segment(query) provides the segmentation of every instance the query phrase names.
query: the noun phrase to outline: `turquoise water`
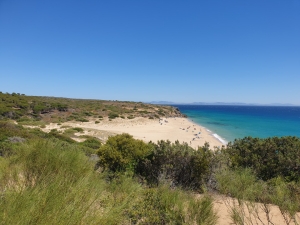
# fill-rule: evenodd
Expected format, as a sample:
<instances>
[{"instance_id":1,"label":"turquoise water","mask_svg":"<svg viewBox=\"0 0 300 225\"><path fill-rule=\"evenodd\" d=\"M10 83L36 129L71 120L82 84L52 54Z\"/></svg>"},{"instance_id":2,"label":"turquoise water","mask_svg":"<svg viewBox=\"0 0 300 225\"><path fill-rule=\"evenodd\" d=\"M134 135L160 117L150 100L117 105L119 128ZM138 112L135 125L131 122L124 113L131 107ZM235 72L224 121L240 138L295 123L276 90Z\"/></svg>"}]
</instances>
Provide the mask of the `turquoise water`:
<instances>
[{"instance_id":1,"label":"turquoise water","mask_svg":"<svg viewBox=\"0 0 300 225\"><path fill-rule=\"evenodd\" d=\"M263 138L278 136L278 137L287 136L295 136L300 137L300 107L287 107L265 106L236 106L202 105L197 106L193 105L175 105L180 111L188 116L188 118L205 127L213 133L219 135L224 141L232 141L237 138L241 138L248 136Z\"/></svg>"}]
</instances>

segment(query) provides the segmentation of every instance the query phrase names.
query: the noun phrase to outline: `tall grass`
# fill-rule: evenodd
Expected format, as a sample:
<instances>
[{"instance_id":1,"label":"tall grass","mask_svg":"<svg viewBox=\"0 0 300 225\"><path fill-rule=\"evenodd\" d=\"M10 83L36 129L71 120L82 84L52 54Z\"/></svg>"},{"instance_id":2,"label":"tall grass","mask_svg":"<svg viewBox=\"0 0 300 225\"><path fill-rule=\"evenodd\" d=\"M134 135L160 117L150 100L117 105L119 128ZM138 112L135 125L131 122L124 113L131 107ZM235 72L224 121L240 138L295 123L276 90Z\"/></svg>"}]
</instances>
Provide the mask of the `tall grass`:
<instances>
[{"instance_id":1,"label":"tall grass","mask_svg":"<svg viewBox=\"0 0 300 225\"><path fill-rule=\"evenodd\" d=\"M140 197L128 210L131 220L133 224L185 224L187 225L192 224L196 224L211 225L216 224L217 217L212 208L213 206L211 198L205 195L201 198L195 198L195 196L177 189L171 190L166 186L160 186L157 188L144 189Z\"/></svg>"},{"instance_id":2,"label":"tall grass","mask_svg":"<svg viewBox=\"0 0 300 225\"><path fill-rule=\"evenodd\" d=\"M143 187L126 174L109 181L102 175L94 171L94 166L81 150L80 146L53 139L46 140L33 140L26 143L15 145L14 154L6 158L0 157L0 224L14 224L18 225L27 224L112 224L211 224L215 224L216 217L212 209L212 200L208 197L197 199L192 195L179 190L171 190L164 186L151 189Z\"/></svg>"},{"instance_id":3,"label":"tall grass","mask_svg":"<svg viewBox=\"0 0 300 225\"><path fill-rule=\"evenodd\" d=\"M17 147L16 155L8 159L8 163L1 170L1 187L2 201L0 202L1 224L78 224L82 223L89 224L93 221L97 223L99 217L96 212L95 203L106 185L100 180L95 183L96 178L92 169L92 165L88 163L87 159L82 153L75 149L69 149L65 147L63 142L53 141L37 141Z\"/></svg>"}]
</instances>

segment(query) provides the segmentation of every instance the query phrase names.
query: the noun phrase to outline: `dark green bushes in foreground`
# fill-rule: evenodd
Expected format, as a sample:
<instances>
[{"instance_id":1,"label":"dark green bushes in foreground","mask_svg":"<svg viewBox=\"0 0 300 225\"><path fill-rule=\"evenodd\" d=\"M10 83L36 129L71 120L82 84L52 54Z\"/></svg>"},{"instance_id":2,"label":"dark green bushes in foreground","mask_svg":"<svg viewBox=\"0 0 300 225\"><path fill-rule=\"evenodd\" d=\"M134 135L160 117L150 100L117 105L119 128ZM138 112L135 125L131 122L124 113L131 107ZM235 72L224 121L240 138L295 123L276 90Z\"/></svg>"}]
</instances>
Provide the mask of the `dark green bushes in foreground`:
<instances>
[{"instance_id":1,"label":"dark green bushes in foreground","mask_svg":"<svg viewBox=\"0 0 300 225\"><path fill-rule=\"evenodd\" d=\"M272 224L269 203L277 204L287 224L295 219L295 213L300 210L300 203L299 166L299 139L290 137L265 139L244 138L229 144L228 148L212 152L207 145L195 150L184 144L161 141L157 143L145 143L125 134L110 137L106 144L101 145L98 139L87 138L85 142L79 143L70 141L69 137L54 130L48 134L36 129L26 129L20 126L6 122L0 122L0 224L215 224L216 218L212 208L212 200L204 194L199 200L187 190L203 191L209 187L220 193L237 198L235 206L228 204L234 224L251 224L260 219L257 212L261 206ZM98 165L105 171L101 173L94 171L94 161L88 158L96 149L100 159ZM268 164L273 171L268 170L262 163ZM253 204L258 201L262 204Z\"/></svg>"},{"instance_id":2,"label":"dark green bushes in foreground","mask_svg":"<svg viewBox=\"0 0 300 225\"><path fill-rule=\"evenodd\" d=\"M113 172L118 172L130 169L137 175L151 185L156 185L163 181L169 182L171 186L177 186L197 190L201 189L207 180L213 178L216 171L228 167L234 170L241 168L249 168L255 175L257 180L267 181L277 177L282 177L287 181L298 181L300 177L300 142L299 138L293 137L289 137L261 139L249 137L237 140L221 151L211 151L208 145L201 147L196 151L186 144L180 144L179 142L171 143L168 141L160 141L157 143L151 143L146 144L141 141L133 139L131 135L124 134L109 138L106 144L102 146L98 152L100 159L99 164L100 166Z\"/></svg>"},{"instance_id":3,"label":"dark green bushes in foreground","mask_svg":"<svg viewBox=\"0 0 300 225\"><path fill-rule=\"evenodd\" d=\"M117 135L109 138L105 145L101 146L98 152L99 160L99 165L105 169L107 169L113 172L123 172L130 168L134 169L141 159L142 160L150 151L151 146L147 144L140 140L133 139L131 135L127 134L123 134L121 135Z\"/></svg>"},{"instance_id":4,"label":"dark green bushes in foreground","mask_svg":"<svg viewBox=\"0 0 300 225\"><path fill-rule=\"evenodd\" d=\"M211 198L205 196L199 200L192 195L180 190L171 190L165 186L149 189L142 186L129 176L120 175L108 182L105 174L100 174L94 171L94 165L83 152L80 144L73 144L54 138L36 138L30 139L23 143L14 143L8 142L13 150L11 156L0 157L0 224L83 224L204 224L213 225L216 221L216 217L213 211Z\"/></svg>"},{"instance_id":5,"label":"dark green bushes in foreground","mask_svg":"<svg viewBox=\"0 0 300 225\"><path fill-rule=\"evenodd\" d=\"M212 153L209 149L204 147L200 148L196 151L190 147L185 143L181 145L178 141L172 144L168 141L159 141L157 144L151 143L151 151L144 159L140 161L136 169L136 173L138 174L146 180L149 185L157 185L166 181L170 186L177 187L181 187L186 189L201 190L209 173L209 169L212 157Z\"/></svg>"},{"instance_id":6,"label":"dark green bushes in foreground","mask_svg":"<svg viewBox=\"0 0 300 225\"><path fill-rule=\"evenodd\" d=\"M300 139L295 137L289 137L260 139L256 138L246 137L229 144L227 148L223 153L229 167L225 166L222 170L218 170L216 174L217 188L219 192L238 199L235 203L227 201L232 220L236 224L255 224L263 218L266 224L278 224L278 221L272 220L271 204L277 205L283 219L284 224L298 224L300 220L296 218L296 213L300 211L300 147ZM257 202L262 204L253 204ZM257 213L260 211L264 213Z\"/></svg>"},{"instance_id":7,"label":"dark green bushes in foreground","mask_svg":"<svg viewBox=\"0 0 300 225\"><path fill-rule=\"evenodd\" d=\"M160 141L156 144L152 143L147 144L139 140L136 140L128 134L122 134L109 138L105 145L101 146L98 152L100 166L113 172L122 172L130 170L136 175L140 177L142 180L147 181L147 185L158 185L165 182L174 187L176 186L196 190L201 190L205 178L208 173L212 156L212 152L207 147L199 148L197 152L186 144L180 144L179 142L171 143L168 141Z\"/></svg>"},{"instance_id":8,"label":"dark green bushes in foreground","mask_svg":"<svg viewBox=\"0 0 300 225\"><path fill-rule=\"evenodd\" d=\"M227 148L226 151L230 159L232 169L240 167L245 168L251 168L256 175L258 179L267 180L280 176L289 181L295 181L299 180L300 176L300 139L295 137L286 137L278 138L278 137L263 139L248 137L241 139L237 140L233 143L230 143Z\"/></svg>"},{"instance_id":9,"label":"dark green bushes in foreground","mask_svg":"<svg viewBox=\"0 0 300 225\"><path fill-rule=\"evenodd\" d=\"M142 144L142 148L137 144L143 142L133 139L129 134L122 134L109 139L107 144L103 145L98 152L100 159L99 165L117 174L129 171L150 187L154 187L164 184L172 188L180 187L186 189L201 191L205 189L213 189L218 192L238 199L236 204L227 203L234 224L250 224L262 219L261 215L256 213L260 210L264 212L267 223L272 224L269 204L276 204L279 208L286 225L295 220L295 213L300 210L300 201L299 174L297 168L299 168L299 139L292 137L262 139L248 138L241 139L229 144L227 149L211 151L208 145L201 147L196 151L187 145L177 142L161 141L154 143ZM152 210L146 207L147 211Z\"/></svg>"}]
</instances>

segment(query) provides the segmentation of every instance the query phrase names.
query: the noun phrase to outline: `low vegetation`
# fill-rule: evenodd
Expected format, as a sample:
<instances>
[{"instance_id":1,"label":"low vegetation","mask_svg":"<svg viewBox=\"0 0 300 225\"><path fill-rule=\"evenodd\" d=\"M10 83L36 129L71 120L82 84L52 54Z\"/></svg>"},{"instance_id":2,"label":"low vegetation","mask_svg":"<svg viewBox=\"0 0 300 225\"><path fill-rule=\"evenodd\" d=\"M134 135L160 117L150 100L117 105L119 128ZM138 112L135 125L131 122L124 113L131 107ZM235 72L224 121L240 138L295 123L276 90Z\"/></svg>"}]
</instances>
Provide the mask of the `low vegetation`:
<instances>
[{"instance_id":1,"label":"low vegetation","mask_svg":"<svg viewBox=\"0 0 300 225\"><path fill-rule=\"evenodd\" d=\"M85 144L76 142L70 143L59 136L44 133L36 129L28 129L6 122L0 122L1 134L1 151L8 154L2 154L0 166L0 191L1 195L0 208L0 218L1 224L215 224L217 218L212 208L212 199L206 195L198 199L194 198L193 193L185 192L178 188L173 190L164 184L153 187L143 186L136 178L121 167L117 167L115 174L112 179L106 179L111 176L110 171L100 173L94 170L95 161L91 160L91 154L86 154L86 149L94 150L108 146L116 147L113 136L107 144L101 147L95 139L87 139ZM134 149L147 144L133 139L127 135L121 135L125 142L117 147L127 151L123 159L130 158L125 164L135 162L135 155L129 156L130 144L135 142ZM142 153L136 158L144 156Z\"/></svg>"},{"instance_id":2,"label":"low vegetation","mask_svg":"<svg viewBox=\"0 0 300 225\"><path fill-rule=\"evenodd\" d=\"M226 148L211 150L208 143L195 150L184 143L164 141L146 143L135 139L129 133L109 137L105 144L98 139L84 134L84 142L77 142L72 139L76 133L83 132L82 128L63 127L63 132L54 129L46 133L37 128L25 128L22 124L39 124L40 127L50 121L57 121L94 118L101 119L110 115L110 119L132 117L143 115L154 118L160 115L176 115L176 109L131 102L105 101L64 99L41 97L30 97L19 94L0 94L0 224L210 224L217 224L217 215L213 208L212 193L228 196L226 204L233 224L279 224L273 219L271 209L276 205L283 219L281 224L300 224L296 213L300 211L300 139L295 137L278 137L263 139L247 137L230 142ZM19 120L18 124L13 123L10 119Z\"/></svg>"},{"instance_id":3,"label":"low vegetation","mask_svg":"<svg viewBox=\"0 0 300 225\"><path fill-rule=\"evenodd\" d=\"M278 138L278 137L263 139L248 137L242 139L236 140L234 143L230 143L227 148L228 157L230 158L231 168L251 168L252 170L259 179L266 181L277 177L281 177L288 181L299 181L300 175L300 139L295 137L286 137Z\"/></svg>"},{"instance_id":4,"label":"low vegetation","mask_svg":"<svg viewBox=\"0 0 300 225\"><path fill-rule=\"evenodd\" d=\"M272 148L262 148L256 153L248 149L252 147L258 148L257 141L262 144L266 142L274 143L275 159L280 153L279 149L286 149L292 146L295 153L300 139L289 137L256 140L249 138L241 139L229 144L227 149L212 151L207 144L196 151L184 143L164 141L145 143L127 134L110 137L104 145L94 137L87 137L84 142L79 143L67 137L75 132L80 132L82 128L68 128L64 134L53 130L49 133L45 133L38 129L27 129L9 122L0 122L0 191L1 195L0 212L2 224L166 224L216 224L217 218L212 206L212 200L209 196L209 189L239 200L228 206L234 224L250 224L261 219L258 209L263 211L270 224L275 223L271 218L270 203L278 206L286 224L296 224L296 214L300 209L300 201L299 174L275 173L267 178L269 171L262 170L247 161L244 152L252 152L251 158L259 159L259 155ZM299 154L281 154L276 164L280 169L299 164ZM203 193L201 198L195 198L195 193ZM95 157L96 152L99 158Z\"/></svg>"},{"instance_id":5,"label":"low vegetation","mask_svg":"<svg viewBox=\"0 0 300 225\"><path fill-rule=\"evenodd\" d=\"M93 100L70 99L66 98L48 97L28 96L18 93L12 93L12 94L0 92L0 119L13 119L24 125L30 125L41 126L51 122L56 123L60 123L68 121L89 122L93 118L101 118L108 117L112 120L118 117L131 119L135 117L158 118L161 116L169 116L167 117L175 116L180 117L184 116L176 108L169 106L154 105L142 103L115 101Z\"/></svg>"}]
</instances>

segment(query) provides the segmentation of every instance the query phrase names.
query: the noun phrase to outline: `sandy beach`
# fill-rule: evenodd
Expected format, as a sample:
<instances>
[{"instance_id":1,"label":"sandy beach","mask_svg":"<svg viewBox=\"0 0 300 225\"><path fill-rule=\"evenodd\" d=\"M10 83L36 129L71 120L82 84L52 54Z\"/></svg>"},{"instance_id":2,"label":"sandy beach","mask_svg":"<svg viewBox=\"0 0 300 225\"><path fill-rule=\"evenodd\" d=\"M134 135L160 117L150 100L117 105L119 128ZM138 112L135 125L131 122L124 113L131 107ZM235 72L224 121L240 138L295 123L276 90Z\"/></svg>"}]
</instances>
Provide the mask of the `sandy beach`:
<instances>
[{"instance_id":1,"label":"sandy beach","mask_svg":"<svg viewBox=\"0 0 300 225\"><path fill-rule=\"evenodd\" d=\"M95 124L95 120L90 119L90 122L66 122L61 125L53 124L48 125L43 130L47 132L53 129L59 129L66 126L83 128L86 132L76 134L79 135L86 134L97 137L105 142L109 135L110 136L115 134L128 133L137 139L147 142L151 141L156 142L159 140L169 140L174 143L178 139L180 143L185 142L194 148L198 148L198 146L203 146L205 142L209 143L211 148L216 147L222 147L224 144L205 128L194 123L186 118L177 117L172 118L151 119L140 117L132 119L127 119L117 118L110 121L105 117L99 124Z\"/></svg>"}]
</instances>

